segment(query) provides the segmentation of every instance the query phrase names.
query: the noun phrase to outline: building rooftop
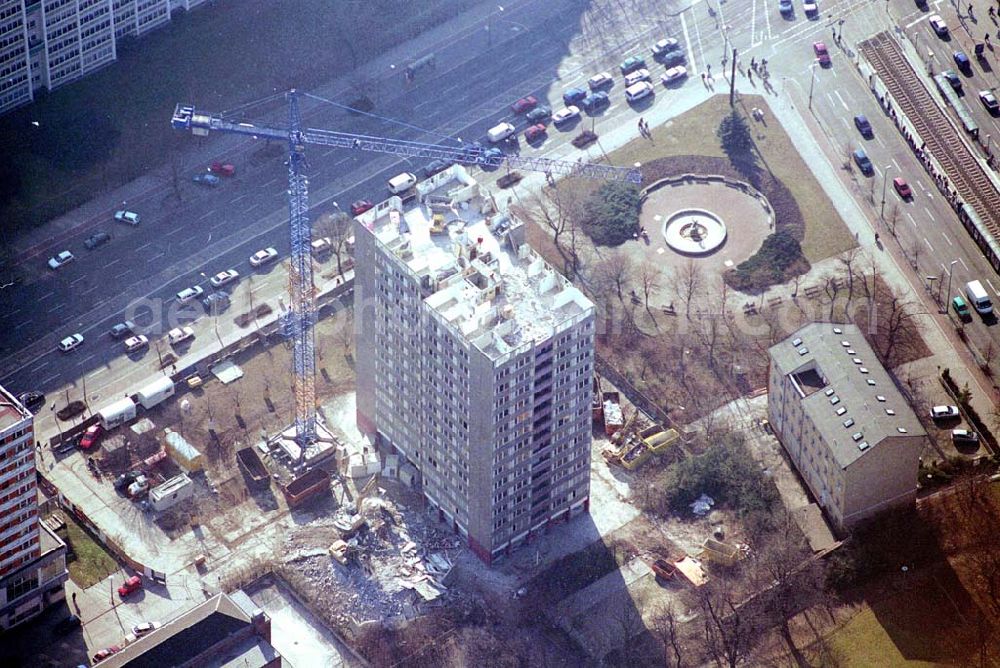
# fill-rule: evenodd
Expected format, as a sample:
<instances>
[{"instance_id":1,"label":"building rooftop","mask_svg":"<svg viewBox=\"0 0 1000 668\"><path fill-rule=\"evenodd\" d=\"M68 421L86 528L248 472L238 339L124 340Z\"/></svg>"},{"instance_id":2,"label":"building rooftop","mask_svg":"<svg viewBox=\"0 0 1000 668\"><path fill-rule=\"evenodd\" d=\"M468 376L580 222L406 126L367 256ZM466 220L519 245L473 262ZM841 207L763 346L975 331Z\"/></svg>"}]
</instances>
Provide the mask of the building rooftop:
<instances>
[{"instance_id":1,"label":"building rooftop","mask_svg":"<svg viewBox=\"0 0 1000 668\"><path fill-rule=\"evenodd\" d=\"M417 185L420 204L405 210L400 199L395 197L359 217L359 221L420 280L425 303L445 322L494 361L525 345L550 338L558 330L589 314L592 308L591 301L526 245L524 223L499 210L496 200L482 189L462 165L457 165Z\"/></svg>"},{"instance_id":2,"label":"building rooftop","mask_svg":"<svg viewBox=\"0 0 1000 668\"><path fill-rule=\"evenodd\" d=\"M841 468L845 468L887 438L904 436L921 437L927 434L909 404L879 361L857 326L849 324L811 323L769 349L771 358L782 374L791 378L800 395L803 407L821 433Z\"/></svg>"},{"instance_id":3,"label":"building rooftop","mask_svg":"<svg viewBox=\"0 0 1000 668\"><path fill-rule=\"evenodd\" d=\"M0 430L5 430L12 427L22 420L31 417L31 413L20 404L15 397L0 385Z\"/></svg>"},{"instance_id":4,"label":"building rooftop","mask_svg":"<svg viewBox=\"0 0 1000 668\"><path fill-rule=\"evenodd\" d=\"M226 594L219 594L182 614L159 629L126 646L123 650L102 662L106 668L136 668L184 665L199 657L198 665L215 668L231 667L256 668L266 665L279 655L264 638L251 633L234 644L228 644L218 652L199 656L251 625L251 616Z\"/></svg>"}]
</instances>

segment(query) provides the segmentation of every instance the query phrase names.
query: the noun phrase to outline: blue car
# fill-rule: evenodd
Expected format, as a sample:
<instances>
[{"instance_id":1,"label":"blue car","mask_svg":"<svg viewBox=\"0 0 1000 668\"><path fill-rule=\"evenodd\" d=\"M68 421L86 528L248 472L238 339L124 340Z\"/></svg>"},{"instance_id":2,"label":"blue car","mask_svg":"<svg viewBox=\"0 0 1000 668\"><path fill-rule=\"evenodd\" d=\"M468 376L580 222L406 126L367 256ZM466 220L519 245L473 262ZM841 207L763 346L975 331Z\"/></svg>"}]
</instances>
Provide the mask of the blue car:
<instances>
[{"instance_id":1,"label":"blue car","mask_svg":"<svg viewBox=\"0 0 1000 668\"><path fill-rule=\"evenodd\" d=\"M854 151L853 156L855 162L864 176L867 176L873 175L874 171L873 165L863 149L858 149Z\"/></svg>"},{"instance_id":2,"label":"blue car","mask_svg":"<svg viewBox=\"0 0 1000 668\"><path fill-rule=\"evenodd\" d=\"M793 5L792 0L779 0L779 10L782 15L787 16L793 14Z\"/></svg>"},{"instance_id":3,"label":"blue car","mask_svg":"<svg viewBox=\"0 0 1000 668\"><path fill-rule=\"evenodd\" d=\"M609 97L607 93L602 91L597 91L585 97L581 102L581 106L588 112L592 112L609 104Z\"/></svg>"},{"instance_id":4,"label":"blue car","mask_svg":"<svg viewBox=\"0 0 1000 668\"><path fill-rule=\"evenodd\" d=\"M865 115L856 115L854 118L854 123L857 128L863 137L868 138L873 138L873 131L870 123Z\"/></svg>"},{"instance_id":5,"label":"blue car","mask_svg":"<svg viewBox=\"0 0 1000 668\"><path fill-rule=\"evenodd\" d=\"M563 99L566 106L570 106L575 105L585 99L588 95L586 89L575 87L565 91L563 95Z\"/></svg>"},{"instance_id":6,"label":"blue car","mask_svg":"<svg viewBox=\"0 0 1000 668\"><path fill-rule=\"evenodd\" d=\"M632 56L623 61L620 65L620 70L623 75L629 74L631 72L638 69L645 68L646 65L644 59L638 56Z\"/></svg>"},{"instance_id":7,"label":"blue car","mask_svg":"<svg viewBox=\"0 0 1000 668\"><path fill-rule=\"evenodd\" d=\"M967 71L971 70L971 63L969 57L961 51L957 51L953 53L953 58L957 66L963 71Z\"/></svg>"}]
</instances>

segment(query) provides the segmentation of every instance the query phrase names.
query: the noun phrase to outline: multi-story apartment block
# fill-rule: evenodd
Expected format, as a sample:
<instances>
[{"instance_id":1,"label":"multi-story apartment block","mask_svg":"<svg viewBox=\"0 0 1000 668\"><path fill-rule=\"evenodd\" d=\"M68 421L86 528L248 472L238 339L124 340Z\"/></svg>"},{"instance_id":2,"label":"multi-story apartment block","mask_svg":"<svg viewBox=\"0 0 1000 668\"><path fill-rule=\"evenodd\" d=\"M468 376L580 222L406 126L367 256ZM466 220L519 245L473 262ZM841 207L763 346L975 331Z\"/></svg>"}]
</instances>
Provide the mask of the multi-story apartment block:
<instances>
[{"instance_id":1,"label":"multi-story apartment block","mask_svg":"<svg viewBox=\"0 0 1000 668\"><path fill-rule=\"evenodd\" d=\"M63 598L62 586L68 576L65 564L65 545L50 529L39 523L33 421L32 414L0 386L0 630L12 627L36 615L50 604Z\"/></svg>"},{"instance_id":2,"label":"multi-story apartment block","mask_svg":"<svg viewBox=\"0 0 1000 668\"><path fill-rule=\"evenodd\" d=\"M887 371L883 368L857 326L848 324L812 323L770 348L769 399L769 418L775 432L801 476L834 525L842 531L890 506L912 503L915 499L920 454L928 443L925 430Z\"/></svg>"},{"instance_id":3,"label":"multi-story apartment block","mask_svg":"<svg viewBox=\"0 0 1000 668\"><path fill-rule=\"evenodd\" d=\"M420 205L406 209L398 196L359 216L355 224L355 316L358 425L361 431L376 435L379 446L397 453L418 469L424 497L487 564L551 521L588 510L591 431L590 410L594 347L594 307L588 299L527 246L523 223L503 212L461 166L455 166L415 187Z\"/></svg>"},{"instance_id":4,"label":"multi-story apartment block","mask_svg":"<svg viewBox=\"0 0 1000 668\"><path fill-rule=\"evenodd\" d=\"M0 114L32 101L36 90L43 88L51 90L80 78L116 60L118 40L128 36L139 36L170 21L172 12L181 8L187 10L201 4L206 0L0 0Z\"/></svg>"}]
</instances>

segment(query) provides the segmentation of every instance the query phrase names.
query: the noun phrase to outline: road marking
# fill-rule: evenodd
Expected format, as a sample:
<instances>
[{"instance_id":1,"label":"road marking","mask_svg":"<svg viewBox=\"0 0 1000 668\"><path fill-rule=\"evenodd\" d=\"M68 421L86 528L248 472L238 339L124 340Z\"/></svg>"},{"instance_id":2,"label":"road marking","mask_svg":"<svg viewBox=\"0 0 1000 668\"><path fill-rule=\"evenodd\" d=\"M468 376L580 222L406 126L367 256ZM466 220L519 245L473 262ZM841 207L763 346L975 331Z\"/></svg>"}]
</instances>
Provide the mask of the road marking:
<instances>
[{"instance_id":1,"label":"road marking","mask_svg":"<svg viewBox=\"0 0 1000 668\"><path fill-rule=\"evenodd\" d=\"M46 293L38 298L37 301L41 301L53 295L53 292L49 291L51 292Z\"/></svg>"},{"instance_id":2,"label":"road marking","mask_svg":"<svg viewBox=\"0 0 1000 668\"><path fill-rule=\"evenodd\" d=\"M89 378L93 378L106 371L108 367L101 367L96 370L92 373L87 376Z\"/></svg>"},{"instance_id":3,"label":"road marking","mask_svg":"<svg viewBox=\"0 0 1000 668\"><path fill-rule=\"evenodd\" d=\"M1000 295L1000 291L999 293L988 278L986 279L985 279L991 290L996 294Z\"/></svg>"},{"instance_id":4,"label":"road marking","mask_svg":"<svg viewBox=\"0 0 1000 668\"><path fill-rule=\"evenodd\" d=\"M26 326L30 324L34 321L28 320L21 322L14 327L15 330L19 329Z\"/></svg>"},{"instance_id":5,"label":"road marking","mask_svg":"<svg viewBox=\"0 0 1000 668\"><path fill-rule=\"evenodd\" d=\"M41 382L43 386L48 384L53 380L58 378L60 374L55 374L53 375L48 377Z\"/></svg>"},{"instance_id":6,"label":"road marking","mask_svg":"<svg viewBox=\"0 0 1000 668\"><path fill-rule=\"evenodd\" d=\"M88 277L85 275L70 282L69 286L73 286L82 281L86 279Z\"/></svg>"},{"instance_id":7,"label":"road marking","mask_svg":"<svg viewBox=\"0 0 1000 668\"><path fill-rule=\"evenodd\" d=\"M140 246L136 248L136 251L140 251L152 245L152 242L147 242L147 243Z\"/></svg>"},{"instance_id":8,"label":"road marking","mask_svg":"<svg viewBox=\"0 0 1000 668\"><path fill-rule=\"evenodd\" d=\"M933 246L930 243L925 236L923 239L930 250L933 252L934 250Z\"/></svg>"},{"instance_id":9,"label":"road marking","mask_svg":"<svg viewBox=\"0 0 1000 668\"><path fill-rule=\"evenodd\" d=\"M899 165L893 157L892 162L894 166L898 172L902 172L902 170Z\"/></svg>"},{"instance_id":10,"label":"road marking","mask_svg":"<svg viewBox=\"0 0 1000 668\"><path fill-rule=\"evenodd\" d=\"M954 245L949 238L943 231L942 234L942 235L950 246L952 246Z\"/></svg>"},{"instance_id":11,"label":"road marking","mask_svg":"<svg viewBox=\"0 0 1000 668\"><path fill-rule=\"evenodd\" d=\"M148 259L151 261L163 256L165 253L163 252L161 252L157 254Z\"/></svg>"},{"instance_id":12,"label":"road marking","mask_svg":"<svg viewBox=\"0 0 1000 668\"><path fill-rule=\"evenodd\" d=\"M834 90L833 92L834 94L838 99L846 111L850 110L848 106L840 94L839 90Z\"/></svg>"},{"instance_id":13,"label":"road marking","mask_svg":"<svg viewBox=\"0 0 1000 668\"><path fill-rule=\"evenodd\" d=\"M64 309L64 305L60 304L50 309L48 309L47 313L53 313Z\"/></svg>"},{"instance_id":14,"label":"road marking","mask_svg":"<svg viewBox=\"0 0 1000 668\"><path fill-rule=\"evenodd\" d=\"M96 354L92 354L87 357L79 360L76 365L80 366L92 359L95 355Z\"/></svg>"},{"instance_id":15,"label":"road marking","mask_svg":"<svg viewBox=\"0 0 1000 668\"><path fill-rule=\"evenodd\" d=\"M228 203L233 204L234 204L245 198L248 194L242 194L233 199Z\"/></svg>"},{"instance_id":16,"label":"road marking","mask_svg":"<svg viewBox=\"0 0 1000 668\"><path fill-rule=\"evenodd\" d=\"M212 215L213 212L208 212L199 217L196 222L199 221L203 220L207 218Z\"/></svg>"},{"instance_id":17,"label":"road marking","mask_svg":"<svg viewBox=\"0 0 1000 668\"><path fill-rule=\"evenodd\" d=\"M165 236L172 236L182 232L186 231L184 227L180 226L176 226L171 230L166 233L165 232Z\"/></svg>"},{"instance_id":18,"label":"road marking","mask_svg":"<svg viewBox=\"0 0 1000 668\"><path fill-rule=\"evenodd\" d=\"M967 265L966 264L963 258L960 255L959 260L961 264L962 264L965 269L971 273L971 271Z\"/></svg>"},{"instance_id":19,"label":"road marking","mask_svg":"<svg viewBox=\"0 0 1000 668\"><path fill-rule=\"evenodd\" d=\"M924 206L923 208L926 213L928 218L933 222L934 218L933 214L929 211L928 207Z\"/></svg>"}]
</instances>

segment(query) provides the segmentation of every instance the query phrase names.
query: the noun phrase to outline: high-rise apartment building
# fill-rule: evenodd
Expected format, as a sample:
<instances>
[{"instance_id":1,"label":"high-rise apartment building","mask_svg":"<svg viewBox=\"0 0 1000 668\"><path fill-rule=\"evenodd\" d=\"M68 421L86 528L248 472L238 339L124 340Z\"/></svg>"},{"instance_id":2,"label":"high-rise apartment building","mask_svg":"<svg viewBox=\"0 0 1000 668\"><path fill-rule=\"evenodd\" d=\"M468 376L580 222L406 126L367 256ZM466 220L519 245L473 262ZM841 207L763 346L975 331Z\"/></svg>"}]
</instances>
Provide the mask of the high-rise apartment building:
<instances>
[{"instance_id":1,"label":"high-rise apartment building","mask_svg":"<svg viewBox=\"0 0 1000 668\"><path fill-rule=\"evenodd\" d=\"M487 563L552 521L588 510L591 431L590 409L593 369L595 317L592 302L527 246L523 223L497 210L496 202L458 165L416 186L419 205L405 209L402 199L394 196L358 218L355 224L355 324L358 424L362 431L376 435L381 448L397 453L418 469L423 495Z\"/></svg>"},{"instance_id":2,"label":"high-rise apartment building","mask_svg":"<svg viewBox=\"0 0 1000 668\"><path fill-rule=\"evenodd\" d=\"M47 606L64 597L62 586L68 576L65 563L66 545L48 528L39 522L36 480L35 444L32 414L0 386L0 630L16 625L38 614Z\"/></svg>"},{"instance_id":3,"label":"high-rise apartment building","mask_svg":"<svg viewBox=\"0 0 1000 668\"><path fill-rule=\"evenodd\" d=\"M170 21L172 13L178 9L191 9L206 0L0 0L0 114L32 101L35 91L43 88L51 90L80 78L116 60L118 41L127 36L139 36Z\"/></svg>"}]
</instances>

